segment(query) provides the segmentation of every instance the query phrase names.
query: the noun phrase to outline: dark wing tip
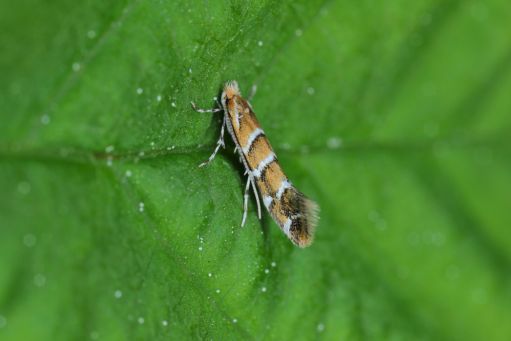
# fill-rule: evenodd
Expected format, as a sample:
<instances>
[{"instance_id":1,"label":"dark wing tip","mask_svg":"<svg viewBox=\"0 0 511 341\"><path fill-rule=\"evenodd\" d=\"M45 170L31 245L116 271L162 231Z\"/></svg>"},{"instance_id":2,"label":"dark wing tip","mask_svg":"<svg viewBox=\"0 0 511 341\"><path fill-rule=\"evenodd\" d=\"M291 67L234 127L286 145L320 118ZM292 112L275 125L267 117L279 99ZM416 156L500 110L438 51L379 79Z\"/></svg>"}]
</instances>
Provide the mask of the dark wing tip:
<instances>
[{"instance_id":1,"label":"dark wing tip","mask_svg":"<svg viewBox=\"0 0 511 341\"><path fill-rule=\"evenodd\" d=\"M297 237L295 241L298 246L302 248L308 247L312 244L314 237L315 230L318 223L319 217L319 206L313 201L303 196L302 206L304 211L300 220L300 227L297 231Z\"/></svg>"}]
</instances>

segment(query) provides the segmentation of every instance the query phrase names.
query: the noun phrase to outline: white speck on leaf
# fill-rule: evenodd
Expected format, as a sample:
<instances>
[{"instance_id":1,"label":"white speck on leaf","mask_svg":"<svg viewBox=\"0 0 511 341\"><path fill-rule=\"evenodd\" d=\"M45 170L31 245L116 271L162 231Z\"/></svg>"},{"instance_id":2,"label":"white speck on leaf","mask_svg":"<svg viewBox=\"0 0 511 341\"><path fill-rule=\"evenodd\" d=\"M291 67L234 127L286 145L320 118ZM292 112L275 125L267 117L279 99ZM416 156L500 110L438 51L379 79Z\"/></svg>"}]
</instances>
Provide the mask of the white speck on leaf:
<instances>
[{"instance_id":1,"label":"white speck on leaf","mask_svg":"<svg viewBox=\"0 0 511 341\"><path fill-rule=\"evenodd\" d=\"M120 299L122 296L123 295L121 290L116 290L114 293L114 297L118 299Z\"/></svg>"},{"instance_id":2,"label":"white speck on leaf","mask_svg":"<svg viewBox=\"0 0 511 341\"><path fill-rule=\"evenodd\" d=\"M35 235L28 233L30 234L26 234L23 238L23 243L25 246L30 248L36 245L37 240Z\"/></svg>"},{"instance_id":3,"label":"white speck on leaf","mask_svg":"<svg viewBox=\"0 0 511 341\"><path fill-rule=\"evenodd\" d=\"M280 146L281 149L285 150L289 150L291 149L291 145L288 143L282 143Z\"/></svg>"},{"instance_id":4,"label":"white speck on leaf","mask_svg":"<svg viewBox=\"0 0 511 341\"><path fill-rule=\"evenodd\" d=\"M40 120L43 125L48 125L50 122L50 118L47 114L43 114L45 115L42 115Z\"/></svg>"},{"instance_id":5,"label":"white speck on leaf","mask_svg":"<svg viewBox=\"0 0 511 341\"><path fill-rule=\"evenodd\" d=\"M342 144L342 139L338 137L330 137L327 141L327 147L331 149L335 149L339 148Z\"/></svg>"},{"instance_id":6,"label":"white speck on leaf","mask_svg":"<svg viewBox=\"0 0 511 341\"><path fill-rule=\"evenodd\" d=\"M87 33L87 37L90 39L94 39L96 36L96 32L93 30L89 30Z\"/></svg>"},{"instance_id":7,"label":"white speck on leaf","mask_svg":"<svg viewBox=\"0 0 511 341\"><path fill-rule=\"evenodd\" d=\"M81 67L81 64L77 62L74 62L72 65L72 69L75 73L76 72L80 71Z\"/></svg>"},{"instance_id":8,"label":"white speck on leaf","mask_svg":"<svg viewBox=\"0 0 511 341\"><path fill-rule=\"evenodd\" d=\"M42 274L36 274L34 277L34 284L38 287L43 287L46 283L46 277Z\"/></svg>"},{"instance_id":9,"label":"white speck on leaf","mask_svg":"<svg viewBox=\"0 0 511 341\"><path fill-rule=\"evenodd\" d=\"M139 95L141 95L142 94L144 90L143 89L139 87L139 88L136 89L136 93Z\"/></svg>"},{"instance_id":10,"label":"white speck on leaf","mask_svg":"<svg viewBox=\"0 0 511 341\"><path fill-rule=\"evenodd\" d=\"M25 181L21 181L23 182L18 183L17 189L19 193L25 195L29 193L30 193L31 189L31 184Z\"/></svg>"}]
</instances>

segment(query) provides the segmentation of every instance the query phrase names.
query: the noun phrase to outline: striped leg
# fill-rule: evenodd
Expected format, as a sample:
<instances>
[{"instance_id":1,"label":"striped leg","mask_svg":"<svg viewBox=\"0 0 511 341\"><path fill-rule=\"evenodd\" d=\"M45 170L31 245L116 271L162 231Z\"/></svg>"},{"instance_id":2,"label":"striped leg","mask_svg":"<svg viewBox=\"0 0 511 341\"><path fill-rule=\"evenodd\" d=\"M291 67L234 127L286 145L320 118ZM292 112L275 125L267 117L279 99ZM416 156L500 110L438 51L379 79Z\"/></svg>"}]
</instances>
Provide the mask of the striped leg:
<instances>
[{"instance_id":1,"label":"striped leg","mask_svg":"<svg viewBox=\"0 0 511 341\"><path fill-rule=\"evenodd\" d=\"M225 116L224 116L219 140L217 141L217 145L214 151L211 155L208 160L200 164L199 167L203 167L209 164L214 158L218 152L221 146L225 148L224 138L224 134L226 122L226 120Z\"/></svg>"},{"instance_id":2,"label":"striped leg","mask_svg":"<svg viewBox=\"0 0 511 341\"><path fill-rule=\"evenodd\" d=\"M259 196L256 185L255 184L255 180L253 176L251 175L250 174L249 179L252 185L253 190L256 200L258 212L258 219L261 220L261 208L259 198Z\"/></svg>"},{"instance_id":3,"label":"striped leg","mask_svg":"<svg viewBox=\"0 0 511 341\"><path fill-rule=\"evenodd\" d=\"M258 218L260 221L261 217L261 209L259 197L257 189L254 178L251 173L247 170L246 170L244 174L245 175L249 174L248 175L247 183L245 191L244 200L244 215L242 223L242 227L243 227L246 216L248 209L248 192L249 186L251 183L257 205L258 213Z\"/></svg>"},{"instance_id":4,"label":"striped leg","mask_svg":"<svg viewBox=\"0 0 511 341\"><path fill-rule=\"evenodd\" d=\"M243 227L245 223L247 215L248 209L248 204L249 192L251 181L251 177L249 176L247 180L247 181L244 194L244 210L241 225L241 227Z\"/></svg>"},{"instance_id":5,"label":"striped leg","mask_svg":"<svg viewBox=\"0 0 511 341\"><path fill-rule=\"evenodd\" d=\"M196 112L203 113L215 113L224 110L220 107L221 108L208 109L204 109L198 108L194 102L191 102L192 107Z\"/></svg>"}]
</instances>

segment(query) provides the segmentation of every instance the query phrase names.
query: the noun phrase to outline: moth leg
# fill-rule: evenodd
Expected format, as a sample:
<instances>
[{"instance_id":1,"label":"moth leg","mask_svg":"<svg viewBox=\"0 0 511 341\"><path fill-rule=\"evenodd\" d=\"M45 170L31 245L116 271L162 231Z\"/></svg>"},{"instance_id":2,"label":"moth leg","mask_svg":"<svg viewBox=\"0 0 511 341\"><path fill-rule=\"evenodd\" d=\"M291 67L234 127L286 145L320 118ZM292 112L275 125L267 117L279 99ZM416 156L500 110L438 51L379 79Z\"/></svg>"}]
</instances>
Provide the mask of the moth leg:
<instances>
[{"instance_id":1,"label":"moth leg","mask_svg":"<svg viewBox=\"0 0 511 341\"><path fill-rule=\"evenodd\" d=\"M255 184L254 177L251 175L249 175L249 179L252 185L253 190L256 200L258 212L258 219L261 220L261 207L260 203L259 196L256 185Z\"/></svg>"},{"instance_id":2,"label":"moth leg","mask_svg":"<svg viewBox=\"0 0 511 341\"><path fill-rule=\"evenodd\" d=\"M252 101L252 100L255 95L257 91L257 86L255 83L251 88L250 94L249 95L247 99L249 102Z\"/></svg>"},{"instance_id":3,"label":"moth leg","mask_svg":"<svg viewBox=\"0 0 511 341\"><path fill-rule=\"evenodd\" d=\"M220 108L208 109L204 109L198 108L194 102L191 102L191 105L193 109L197 112L202 113L217 113L215 112L223 111L223 108L219 107Z\"/></svg>"},{"instance_id":4,"label":"moth leg","mask_svg":"<svg viewBox=\"0 0 511 341\"><path fill-rule=\"evenodd\" d=\"M247 180L247 181L244 194L244 210L241 225L241 227L243 227L245 223L247 215L248 209L248 205L249 191L252 178L249 176Z\"/></svg>"},{"instance_id":5,"label":"moth leg","mask_svg":"<svg viewBox=\"0 0 511 341\"><path fill-rule=\"evenodd\" d=\"M225 115L224 117L221 129L220 137L217 143L216 147L214 151L211 155L208 160L200 164L199 167L203 167L207 165L214 159L220 148L220 147L224 147L225 149L224 137L224 133L226 124L226 120Z\"/></svg>"}]
</instances>

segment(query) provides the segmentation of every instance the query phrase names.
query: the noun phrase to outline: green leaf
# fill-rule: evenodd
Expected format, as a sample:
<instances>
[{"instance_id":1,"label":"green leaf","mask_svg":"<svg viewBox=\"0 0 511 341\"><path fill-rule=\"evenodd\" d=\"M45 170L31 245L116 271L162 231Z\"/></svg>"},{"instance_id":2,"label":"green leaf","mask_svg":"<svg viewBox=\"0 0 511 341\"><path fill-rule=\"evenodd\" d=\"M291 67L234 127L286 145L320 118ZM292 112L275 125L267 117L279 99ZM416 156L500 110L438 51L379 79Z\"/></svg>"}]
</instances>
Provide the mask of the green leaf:
<instances>
[{"instance_id":1,"label":"green leaf","mask_svg":"<svg viewBox=\"0 0 511 341\"><path fill-rule=\"evenodd\" d=\"M236 339L281 340L304 339L412 339L509 340L511 336L511 212L509 208L511 188L511 40L510 36L511 6L505 0L335 1L89 1L83 2L26 0L0 3L0 189L0 340ZM240 228L244 184L243 169L229 146L205 170L196 166L213 151L222 117L191 111L190 100L210 109L224 81L237 79L245 95L254 83L259 87L252 104L291 181L321 206L321 218L313 246L303 250L292 245L266 213L259 222L254 201L250 202L247 226Z\"/></svg>"}]
</instances>

